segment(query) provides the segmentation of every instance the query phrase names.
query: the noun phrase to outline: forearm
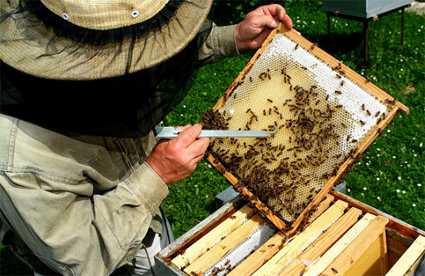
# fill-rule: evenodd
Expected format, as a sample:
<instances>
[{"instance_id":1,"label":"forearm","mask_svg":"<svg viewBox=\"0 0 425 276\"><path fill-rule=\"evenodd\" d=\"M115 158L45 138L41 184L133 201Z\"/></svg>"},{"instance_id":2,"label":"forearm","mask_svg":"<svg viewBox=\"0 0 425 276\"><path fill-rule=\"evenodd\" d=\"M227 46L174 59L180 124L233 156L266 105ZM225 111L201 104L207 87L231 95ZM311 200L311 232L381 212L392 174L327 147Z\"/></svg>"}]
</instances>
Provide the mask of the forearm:
<instances>
[{"instance_id":1,"label":"forearm","mask_svg":"<svg viewBox=\"0 0 425 276\"><path fill-rule=\"evenodd\" d=\"M200 60L204 65L217 62L227 57L234 57L239 55L236 43L235 32L235 25L224 26L220 27L216 26L213 22L212 30L204 43L201 47L198 55Z\"/></svg>"}]
</instances>

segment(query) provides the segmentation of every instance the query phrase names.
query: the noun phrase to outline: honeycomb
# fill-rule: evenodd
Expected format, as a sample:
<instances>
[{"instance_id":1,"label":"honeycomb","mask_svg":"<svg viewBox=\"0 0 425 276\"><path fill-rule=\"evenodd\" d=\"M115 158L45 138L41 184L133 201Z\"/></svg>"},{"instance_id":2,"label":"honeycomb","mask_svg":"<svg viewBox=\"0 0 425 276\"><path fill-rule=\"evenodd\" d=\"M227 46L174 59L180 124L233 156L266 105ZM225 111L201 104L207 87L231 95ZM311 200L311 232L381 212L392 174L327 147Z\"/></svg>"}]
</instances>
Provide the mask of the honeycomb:
<instances>
[{"instance_id":1,"label":"honeycomb","mask_svg":"<svg viewBox=\"0 0 425 276\"><path fill-rule=\"evenodd\" d=\"M358 147L390 110L387 104L346 76L340 65L332 67L292 39L281 33L276 33L272 40L247 71L245 75L224 95L224 103L222 107L205 115L203 121L205 128L215 129L250 130L267 130L274 134L272 138L263 139L253 138L232 138L214 139L209 146L210 153L234 175L276 215L288 223L293 223L332 176L336 175L342 164L356 152Z\"/></svg>"}]
</instances>

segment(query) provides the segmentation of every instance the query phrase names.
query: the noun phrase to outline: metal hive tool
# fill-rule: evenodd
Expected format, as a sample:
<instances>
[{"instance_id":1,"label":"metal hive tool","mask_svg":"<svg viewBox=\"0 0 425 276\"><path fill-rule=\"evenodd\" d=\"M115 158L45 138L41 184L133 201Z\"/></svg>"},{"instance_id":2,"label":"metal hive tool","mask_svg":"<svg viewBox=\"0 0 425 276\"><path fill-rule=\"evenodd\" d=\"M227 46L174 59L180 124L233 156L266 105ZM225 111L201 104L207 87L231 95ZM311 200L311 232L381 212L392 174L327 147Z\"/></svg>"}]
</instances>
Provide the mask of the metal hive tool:
<instances>
[{"instance_id":1,"label":"metal hive tool","mask_svg":"<svg viewBox=\"0 0 425 276\"><path fill-rule=\"evenodd\" d=\"M300 35L280 25L269 37L211 111L204 114L203 123L205 129L278 130L274 137L266 139L248 138L213 139L210 145L208 159L262 214L266 216L282 231L289 234L293 233L299 225L303 223L329 190L347 173L353 163L359 159L364 151L394 117L399 110L408 113L408 108Z\"/></svg>"}]
</instances>

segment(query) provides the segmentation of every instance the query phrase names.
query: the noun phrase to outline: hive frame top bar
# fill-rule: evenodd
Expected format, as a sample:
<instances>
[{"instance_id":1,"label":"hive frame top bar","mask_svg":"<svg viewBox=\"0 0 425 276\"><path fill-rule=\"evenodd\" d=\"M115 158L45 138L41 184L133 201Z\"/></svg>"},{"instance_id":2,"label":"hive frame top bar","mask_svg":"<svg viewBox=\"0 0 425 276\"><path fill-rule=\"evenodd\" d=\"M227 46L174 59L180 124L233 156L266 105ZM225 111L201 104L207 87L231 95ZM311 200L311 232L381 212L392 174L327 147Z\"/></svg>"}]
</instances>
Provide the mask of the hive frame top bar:
<instances>
[{"instance_id":1,"label":"hive frame top bar","mask_svg":"<svg viewBox=\"0 0 425 276\"><path fill-rule=\"evenodd\" d=\"M274 37L277 34L281 33L311 53L317 58L334 67L344 72L344 75L361 87L373 94L378 99L388 105L390 110L385 119L381 121L371 133L366 138L358 148L355 154L342 165L337 173L326 184L305 209L303 213L297 218L290 229L282 220L277 217L245 187L241 186L239 179L230 172L210 154L207 158L243 195L249 199L254 206L266 216L280 229L288 236L294 232L314 205L318 204L329 190L335 185L351 166L355 162L359 159L361 155L364 151L388 124L400 110L407 114L410 111L407 107L361 76L318 47L316 44L309 41L293 30L289 30L281 24L269 36L241 73L229 87L225 94L217 103L214 107L214 110L219 110L223 107L233 91L243 82L245 77L250 71L252 67Z\"/></svg>"}]
</instances>

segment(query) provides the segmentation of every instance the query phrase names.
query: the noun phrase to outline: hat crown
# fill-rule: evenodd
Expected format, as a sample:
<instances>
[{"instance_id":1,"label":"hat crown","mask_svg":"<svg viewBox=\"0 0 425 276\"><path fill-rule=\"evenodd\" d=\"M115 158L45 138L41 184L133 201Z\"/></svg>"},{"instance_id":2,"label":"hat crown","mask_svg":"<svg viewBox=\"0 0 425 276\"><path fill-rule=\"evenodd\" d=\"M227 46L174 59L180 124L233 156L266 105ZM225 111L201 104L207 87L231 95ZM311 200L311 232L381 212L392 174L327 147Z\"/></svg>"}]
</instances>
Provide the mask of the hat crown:
<instances>
[{"instance_id":1,"label":"hat crown","mask_svg":"<svg viewBox=\"0 0 425 276\"><path fill-rule=\"evenodd\" d=\"M103 30L115 29L140 23L150 19L163 9L169 0L128 0L124 1L108 0L41 0L42 4L55 14L70 22L75 25L88 29Z\"/></svg>"}]
</instances>

